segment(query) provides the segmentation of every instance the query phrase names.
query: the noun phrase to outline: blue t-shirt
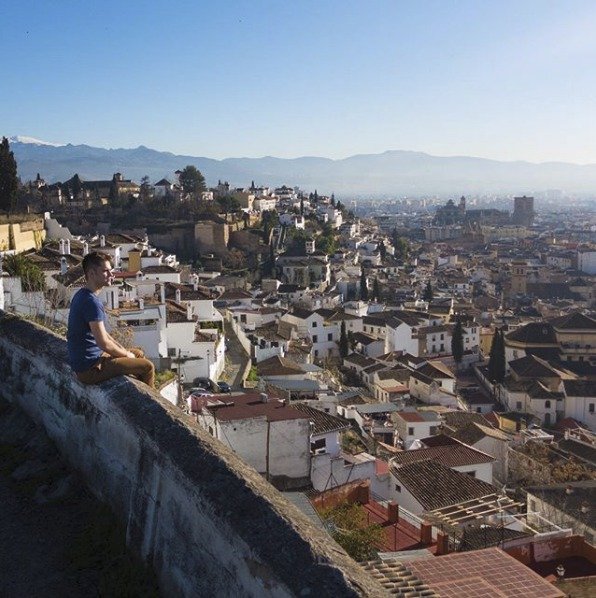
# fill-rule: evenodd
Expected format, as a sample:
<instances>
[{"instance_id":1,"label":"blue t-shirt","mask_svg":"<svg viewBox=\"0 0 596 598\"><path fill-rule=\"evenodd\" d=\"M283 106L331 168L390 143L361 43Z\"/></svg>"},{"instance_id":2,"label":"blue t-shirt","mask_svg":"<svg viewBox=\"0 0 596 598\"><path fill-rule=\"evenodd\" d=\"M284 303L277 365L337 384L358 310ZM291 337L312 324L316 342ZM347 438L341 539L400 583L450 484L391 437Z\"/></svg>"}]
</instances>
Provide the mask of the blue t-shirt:
<instances>
[{"instance_id":1,"label":"blue t-shirt","mask_svg":"<svg viewBox=\"0 0 596 598\"><path fill-rule=\"evenodd\" d=\"M71 302L68 324L67 342L69 362L74 372L82 372L92 367L97 363L103 352L97 344L89 326L89 322L100 321L105 321L105 312L102 304L94 293L87 288L81 288L74 296Z\"/></svg>"}]
</instances>

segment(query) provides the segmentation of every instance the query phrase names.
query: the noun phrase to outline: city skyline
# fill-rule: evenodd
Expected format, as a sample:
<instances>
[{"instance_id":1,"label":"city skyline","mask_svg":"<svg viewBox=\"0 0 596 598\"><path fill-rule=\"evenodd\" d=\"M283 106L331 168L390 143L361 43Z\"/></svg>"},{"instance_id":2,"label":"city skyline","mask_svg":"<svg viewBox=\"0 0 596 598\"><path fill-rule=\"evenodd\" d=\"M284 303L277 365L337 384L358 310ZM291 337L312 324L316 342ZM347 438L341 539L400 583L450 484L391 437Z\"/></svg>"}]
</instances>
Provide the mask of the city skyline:
<instances>
[{"instance_id":1,"label":"city skyline","mask_svg":"<svg viewBox=\"0 0 596 598\"><path fill-rule=\"evenodd\" d=\"M415 6L385 1L364 7L356 3L228 3L224 6L207 3L177 7L161 2L147 6L135 1L123 5L110 1L92 8L59 2L49 6L32 1L2 8L3 34L0 47L9 58L0 69L9 93L0 102L4 135L26 135L49 141L112 148L146 146L175 153L216 158L271 155L279 157L319 156L335 158L403 149L443 156L464 155L510 161L596 163L596 128L590 111L596 80L592 67L596 49L591 32L596 21L596 7L591 3L502 2L497 6L479 6L470 2L430 2Z\"/></svg>"}]
</instances>

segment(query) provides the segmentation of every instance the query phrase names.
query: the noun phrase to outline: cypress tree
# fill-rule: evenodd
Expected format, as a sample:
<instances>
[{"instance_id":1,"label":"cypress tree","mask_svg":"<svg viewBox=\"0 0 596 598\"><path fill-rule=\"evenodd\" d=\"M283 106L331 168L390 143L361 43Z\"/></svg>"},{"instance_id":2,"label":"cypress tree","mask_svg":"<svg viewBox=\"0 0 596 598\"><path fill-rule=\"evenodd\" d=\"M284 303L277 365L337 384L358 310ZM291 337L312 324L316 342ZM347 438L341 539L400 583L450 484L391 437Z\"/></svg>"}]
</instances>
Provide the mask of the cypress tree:
<instances>
[{"instance_id":1,"label":"cypress tree","mask_svg":"<svg viewBox=\"0 0 596 598\"><path fill-rule=\"evenodd\" d=\"M0 146L0 210L10 211L14 207L16 199L18 187L17 164L13 153L10 149L8 138L3 137Z\"/></svg>"},{"instance_id":2,"label":"cypress tree","mask_svg":"<svg viewBox=\"0 0 596 598\"><path fill-rule=\"evenodd\" d=\"M451 342L451 347L453 358L458 368L463 358L464 351L463 332L461 321L458 316L453 332Z\"/></svg>"},{"instance_id":3,"label":"cypress tree","mask_svg":"<svg viewBox=\"0 0 596 598\"><path fill-rule=\"evenodd\" d=\"M363 269L361 269L360 286L360 299L364 301L368 301L369 297L367 282L367 278Z\"/></svg>"},{"instance_id":4,"label":"cypress tree","mask_svg":"<svg viewBox=\"0 0 596 598\"><path fill-rule=\"evenodd\" d=\"M428 302L430 303L433 299L434 295L430 280L429 280L425 288L423 295L423 299Z\"/></svg>"},{"instance_id":5,"label":"cypress tree","mask_svg":"<svg viewBox=\"0 0 596 598\"><path fill-rule=\"evenodd\" d=\"M380 288L379 284L378 279L376 276L373 283L373 291L372 296L373 300L378 301L380 300Z\"/></svg>"},{"instance_id":6,"label":"cypress tree","mask_svg":"<svg viewBox=\"0 0 596 598\"><path fill-rule=\"evenodd\" d=\"M506 368L505 355L504 339L502 330L497 328L494 333L489 359L488 372L489 380L492 382L500 383L504 380Z\"/></svg>"},{"instance_id":7,"label":"cypress tree","mask_svg":"<svg viewBox=\"0 0 596 598\"><path fill-rule=\"evenodd\" d=\"M344 358L348 355L349 349L349 345L345 322L346 321L342 320L340 329L339 352L341 357Z\"/></svg>"}]
</instances>

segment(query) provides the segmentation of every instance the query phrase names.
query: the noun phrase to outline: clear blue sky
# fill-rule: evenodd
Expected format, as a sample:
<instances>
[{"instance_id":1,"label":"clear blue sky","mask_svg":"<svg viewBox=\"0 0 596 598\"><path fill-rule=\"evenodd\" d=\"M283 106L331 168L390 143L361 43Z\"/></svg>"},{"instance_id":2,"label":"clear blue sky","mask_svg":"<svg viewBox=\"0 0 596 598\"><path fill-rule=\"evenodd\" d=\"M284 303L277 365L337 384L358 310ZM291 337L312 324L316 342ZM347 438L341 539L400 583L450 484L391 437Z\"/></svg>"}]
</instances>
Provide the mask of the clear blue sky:
<instances>
[{"instance_id":1,"label":"clear blue sky","mask_svg":"<svg viewBox=\"0 0 596 598\"><path fill-rule=\"evenodd\" d=\"M194 1L88 0L6 0L0 3L0 134L33 136L47 141L81 143L105 147L134 147L142 144L160 150L218 158L272 155L283 157L313 155L337 158L360 153L376 153L391 149L417 150L439 155L471 155L508 160L596 162L596 2L535 0L406 1L346 0Z\"/></svg>"}]
</instances>

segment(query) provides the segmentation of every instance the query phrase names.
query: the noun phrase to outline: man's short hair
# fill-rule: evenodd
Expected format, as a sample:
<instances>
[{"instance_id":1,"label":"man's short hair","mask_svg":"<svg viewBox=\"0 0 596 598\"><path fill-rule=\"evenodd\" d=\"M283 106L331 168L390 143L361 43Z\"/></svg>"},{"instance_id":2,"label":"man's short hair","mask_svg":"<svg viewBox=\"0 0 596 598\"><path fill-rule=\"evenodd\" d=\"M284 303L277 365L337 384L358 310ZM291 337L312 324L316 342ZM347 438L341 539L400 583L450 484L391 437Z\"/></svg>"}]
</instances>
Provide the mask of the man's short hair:
<instances>
[{"instance_id":1,"label":"man's short hair","mask_svg":"<svg viewBox=\"0 0 596 598\"><path fill-rule=\"evenodd\" d=\"M105 253L93 251L87 254L83 259L82 266L86 277L88 272L91 268L99 267L103 267L106 261L112 263L111 257Z\"/></svg>"}]
</instances>

